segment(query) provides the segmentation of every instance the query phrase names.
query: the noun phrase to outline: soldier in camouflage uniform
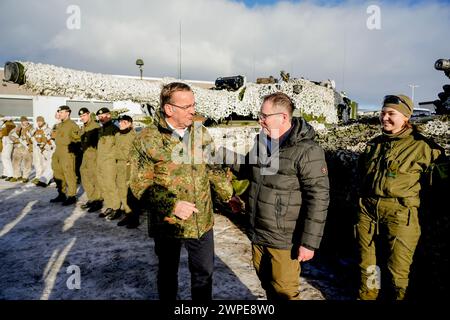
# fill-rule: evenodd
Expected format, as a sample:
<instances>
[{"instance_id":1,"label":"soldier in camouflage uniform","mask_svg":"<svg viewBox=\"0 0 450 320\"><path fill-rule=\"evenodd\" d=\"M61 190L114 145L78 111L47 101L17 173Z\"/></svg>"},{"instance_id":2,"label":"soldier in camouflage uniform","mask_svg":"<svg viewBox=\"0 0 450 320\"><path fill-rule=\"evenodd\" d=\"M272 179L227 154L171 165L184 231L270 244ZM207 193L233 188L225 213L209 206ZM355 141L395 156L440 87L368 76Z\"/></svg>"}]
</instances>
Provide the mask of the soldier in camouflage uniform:
<instances>
[{"instance_id":1,"label":"soldier in camouflage uniform","mask_svg":"<svg viewBox=\"0 0 450 320\"><path fill-rule=\"evenodd\" d=\"M41 115L36 118L37 125L36 129L32 132L33 150L33 164L35 168L36 174L35 178L31 181L37 186L46 187L50 182L53 177L53 172L51 167L51 163L52 157L55 147L54 141L51 138L51 130L45 122L45 120Z\"/></svg>"},{"instance_id":2,"label":"soldier in camouflage uniform","mask_svg":"<svg viewBox=\"0 0 450 320\"><path fill-rule=\"evenodd\" d=\"M81 146L83 154L80 170L82 184L87 196L88 200L85 204L81 205L81 209L88 209L89 212L94 212L101 209L103 201L101 197L100 187L97 181L97 155L98 133L100 126L95 120L95 114L90 112L87 108L81 108L78 113L83 124L80 134L81 136Z\"/></svg>"},{"instance_id":3,"label":"soldier in camouflage uniform","mask_svg":"<svg viewBox=\"0 0 450 320\"><path fill-rule=\"evenodd\" d=\"M61 122L57 125L55 133L55 142L56 148L52 158L52 168L54 175L54 179L56 183L58 192L58 196L50 201L51 203L60 202L65 206L77 203L76 202L77 186L77 178L75 170L75 154L79 148L80 138L79 128L74 121L70 120L71 109L67 106L60 106L58 109L58 117Z\"/></svg>"},{"instance_id":4,"label":"soldier in camouflage uniform","mask_svg":"<svg viewBox=\"0 0 450 320\"><path fill-rule=\"evenodd\" d=\"M119 210L120 206L120 202L116 182L117 168L115 154L115 135L119 130L117 126L113 123L109 109L104 107L97 111L97 115L102 126L99 130L97 150L97 183L99 184L101 192L102 199L103 197L105 210L99 214L99 217L117 218L120 214Z\"/></svg>"},{"instance_id":5,"label":"soldier in camouflage uniform","mask_svg":"<svg viewBox=\"0 0 450 320\"><path fill-rule=\"evenodd\" d=\"M33 147L31 137L33 128L30 124L27 117L23 116L20 119L21 125L10 132L9 137L13 144L13 148L12 159L14 174L14 178L9 180L11 182L21 181L25 183L29 181L29 176L31 172L32 166L32 157Z\"/></svg>"},{"instance_id":6,"label":"soldier in camouflage uniform","mask_svg":"<svg viewBox=\"0 0 450 320\"><path fill-rule=\"evenodd\" d=\"M131 175L130 188L135 197L149 210L149 235L154 237L155 249L159 262L157 284L160 300L176 300L178 285L178 271L181 246L185 245L189 256L189 269L191 273L191 294L193 300L212 300L212 283L214 252L213 229L213 212L211 194L211 185L224 201L230 200L232 196L231 174L227 176L221 168L214 169L202 156L215 153L214 144L205 127L197 123L193 125L193 119L195 112L195 103L193 91L188 85L181 83L172 83L163 87L160 98L161 114L156 123L145 129L136 137L131 154Z\"/></svg>"},{"instance_id":7,"label":"soldier in camouflage uniform","mask_svg":"<svg viewBox=\"0 0 450 320\"><path fill-rule=\"evenodd\" d=\"M377 299L380 287L385 299L403 300L408 288L410 268L421 231L419 223L419 214L422 204L419 194L424 188L424 178L430 169L445 163L445 155L443 149L422 135L408 122L413 112L413 103L410 98L404 95L391 95L385 97L380 117L383 131L381 135L368 142L365 152L360 157L361 190L360 190L358 223L356 227L360 257L359 261L361 280L358 299L369 300Z\"/></svg>"},{"instance_id":8,"label":"soldier in camouflage uniform","mask_svg":"<svg viewBox=\"0 0 450 320\"><path fill-rule=\"evenodd\" d=\"M121 226L127 226L127 228L136 228L139 224L139 212L135 209L134 211L130 208L132 199L128 199L130 196L128 192L129 188L130 172L130 152L132 144L136 136L136 133L133 127L133 121L131 117L127 115L123 115L118 118L120 131L116 133L115 140L117 167L116 185L118 189L119 196L121 203L120 211L124 213L125 217L116 225Z\"/></svg>"},{"instance_id":9,"label":"soldier in camouflage uniform","mask_svg":"<svg viewBox=\"0 0 450 320\"><path fill-rule=\"evenodd\" d=\"M3 149L2 147L1 155L3 170L1 177L3 179L6 181L10 181L13 177L14 173L12 163L12 154L13 146L12 142L9 137L9 134L16 126L13 121L8 118L4 118L1 126L0 133L0 138L2 141Z\"/></svg>"}]
</instances>

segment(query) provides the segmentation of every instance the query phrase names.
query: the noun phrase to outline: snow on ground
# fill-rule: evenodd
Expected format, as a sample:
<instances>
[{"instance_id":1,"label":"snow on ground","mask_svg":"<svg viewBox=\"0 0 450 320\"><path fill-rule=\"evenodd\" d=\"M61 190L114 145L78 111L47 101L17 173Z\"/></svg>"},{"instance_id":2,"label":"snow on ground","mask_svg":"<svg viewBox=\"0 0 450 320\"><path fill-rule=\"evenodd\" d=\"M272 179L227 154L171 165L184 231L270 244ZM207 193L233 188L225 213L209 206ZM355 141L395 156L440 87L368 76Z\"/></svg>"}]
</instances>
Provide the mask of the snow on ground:
<instances>
[{"instance_id":1,"label":"snow on ground","mask_svg":"<svg viewBox=\"0 0 450 320\"><path fill-rule=\"evenodd\" d=\"M12 183L0 180L0 299L14 300L61 299L139 299L151 300L158 299L156 284L157 258L154 253L153 240L147 236L146 216L141 216L141 226L137 229L128 229L116 226L117 221L108 221L98 217L98 213L87 213L79 207L86 199L79 187L79 199L76 206L63 207L59 204L50 204L49 200L56 196L56 188L52 185L47 188L37 187L32 184ZM251 262L251 248L249 240L236 224L224 215L216 214L215 235L215 266L213 299L253 300L266 298ZM330 299L347 299L346 293L332 283L333 275L308 263L303 269L306 276L301 278L301 291L303 299L317 300ZM190 276L187 264L187 253L183 248L179 274L179 299L190 299ZM80 289L74 288L77 269L80 275Z\"/></svg>"}]
</instances>

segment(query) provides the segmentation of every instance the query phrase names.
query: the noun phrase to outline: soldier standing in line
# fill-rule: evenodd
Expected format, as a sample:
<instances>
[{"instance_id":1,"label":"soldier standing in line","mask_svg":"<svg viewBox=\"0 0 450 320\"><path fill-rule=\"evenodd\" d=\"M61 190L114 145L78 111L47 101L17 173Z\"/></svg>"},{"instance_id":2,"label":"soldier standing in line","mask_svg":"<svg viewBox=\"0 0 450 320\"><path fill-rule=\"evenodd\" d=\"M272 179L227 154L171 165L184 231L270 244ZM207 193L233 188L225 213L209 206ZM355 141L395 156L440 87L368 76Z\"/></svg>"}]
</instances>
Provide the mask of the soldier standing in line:
<instances>
[{"instance_id":1,"label":"soldier standing in line","mask_svg":"<svg viewBox=\"0 0 450 320\"><path fill-rule=\"evenodd\" d=\"M133 127L133 121L131 117L127 115L123 115L118 118L120 131L115 136L116 157L117 163L117 172L116 183L121 203L120 211L124 213L125 217L117 223L118 226L127 226L127 228L136 228L139 224L139 213L136 209L132 210L132 203L128 203L132 200L126 197L133 195L128 192L129 188L130 172L130 151L134 140L136 136L136 133Z\"/></svg>"},{"instance_id":2,"label":"soldier standing in line","mask_svg":"<svg viewBox=\"0 0 450 320\"><path fill-rule=\"evenodd\" d=\"M52 167L55 181L57 186L58 196L55 198L49 201L53 203L60 202L65 206L76 203L77 183L77 179L75 171L75 151L80 141L79 128L74 121L70 120L71 109L67 106L63 105L58 108L58 116L61 123L57 124L55 135L55 141L56 149L52 158Z\"/></svg>"},{"instance_id":3,"label":"soldier standing in line","mask_svg":"<svg viewBox=\"0 0 450 320\"><path fill-rule=\"evenodd\" d=\"M109 108L103 107L97 111L98 118L102 125L102 126L99 130L97 152L97 177L101 192L101 196L104 200L104 204L105 210L98 215L102 218L111 215L109 219L116 218L120 215L119 209L120 207L120 202L116 185L116 180L117 170L115 154L115 135L119 130L117 126L113 123Z\"/></svg>"},{"instance_id":4,"label":"soldier standing in line","mask_svg":"<svg viewBox=\"0 0 450 320\"><path fill-rule=\"evenodd\" d=\"M97 160L97 155L98 133L100 126L95 120L95 114L90 112L87 108L81 108L78 113L83 124L81 131L81 146L83 154L80 170L81 179L83 188L86 193L88 200L85 204L81 205L81 209L88 209L88 212L94 212L100 210L102 207L103 199L102 201L99 185L97 181L97 174L96 170Z\"/></svg>"},{"instance_id":5,"label":"soldier standing in line","mask_svg":"<svg viewBox=\"0 0 450 320\"><path fill-rule=\"evenodd\" d=\"M36 174L35 178L31 182L38 186L46 187L50 182L53 176L53 172L51 168L51 158L55 148L54 141L51 140L51 131L52 131L46 123L44 118L41 116L36 117L37 127L32 134L33 148L33 164L35 168Z\"/></svg>"},{"instance_id":6,"label":"soldier standing in line","mask_svg":"<svg viewBox=\"0 0 450 320\"><path fill-rule=\"evenodd\" d=\"M16 126L11 119L5 117L1 126L0 135L2 142L3 148L1 154L2 164L3 168L3 172L0 178L6 181L10 181L13 177L14 173L12 163L12 154L13 146L12 142L9 137L9 134Z\"/></svg>"},{"instance_id":7,"label":"soldier standing in line","mask_svg":"<svg viewBox=\"0 0 450 320\"><path fill-rule=\"evenodd\" d=\"M9 137L13 143L13 147L12 160L13 164L14 178L9 180L11 182L19 182L21 181L25 183L29 182L29 176L31 172L32 166L32 147L31 135L33 128L30 124L27 117L23 116L20 119L21 125L10 132Z\"/></svg>"}]
</instances>

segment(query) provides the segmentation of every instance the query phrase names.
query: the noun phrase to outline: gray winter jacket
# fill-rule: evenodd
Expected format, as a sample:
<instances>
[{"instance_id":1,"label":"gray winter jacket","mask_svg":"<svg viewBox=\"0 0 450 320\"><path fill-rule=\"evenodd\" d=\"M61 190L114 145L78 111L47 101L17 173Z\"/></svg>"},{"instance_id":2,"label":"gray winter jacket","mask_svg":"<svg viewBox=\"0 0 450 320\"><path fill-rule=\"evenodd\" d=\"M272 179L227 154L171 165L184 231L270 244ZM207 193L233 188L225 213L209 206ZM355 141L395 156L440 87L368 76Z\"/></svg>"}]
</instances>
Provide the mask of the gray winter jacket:
<instances>
[{"instance_id":1,"label":"gray winter jacket","mask_svg":"<svg viewBox=\"0 0 450 320\"><path fill-rule=\"evenodd\" d=\"M252 243L280 249L291 249L293 245L300 245L312 250L318 249L322 238L329 201L329 184L327 167L323 149L313 140L315 135L314 129L305 121L301 118L293 118L292 122L293 126L289 134L279 147L278 151L272 146L271 160L267 165L279 168L274 174L264 174L264 155L258 153L257 161L251 157L253 149L246 157L246 165L240 166L239 176L250 180L248 209L250 216L250 228L249 232ZM259 142L258 152L265 148L265 143ZM275 157L278 157L278 163L273 165ZM258 136L254 148L258 147Z\"/></svg>"}]
</instances>

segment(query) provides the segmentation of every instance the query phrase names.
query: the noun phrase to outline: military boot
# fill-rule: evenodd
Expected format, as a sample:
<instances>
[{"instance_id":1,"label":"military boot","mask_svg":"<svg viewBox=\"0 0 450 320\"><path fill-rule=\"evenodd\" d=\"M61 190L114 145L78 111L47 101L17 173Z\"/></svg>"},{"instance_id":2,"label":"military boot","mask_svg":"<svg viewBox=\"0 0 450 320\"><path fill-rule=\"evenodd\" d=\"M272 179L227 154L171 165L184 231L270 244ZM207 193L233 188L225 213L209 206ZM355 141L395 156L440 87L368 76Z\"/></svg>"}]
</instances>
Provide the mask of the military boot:
<instances>
[{"instance_id":1,"label":"military boot","mask_svg":"<svg viewBox=\"0 0 450 320\"><path fill-rule=\"evenodd\" d=\"M128 222L126 226L127 229L133 229L138 227L140 223L139 222L139 215L137 214L132 213Z\"/></svg>"},{"instance_id":2,"label":"military boot","mask_svg":"<svg viewBox=\"0 0 450 320\"><path fill-rule=\"evenodd\" d=\"M100 213L98 217L100 218L104 218L110 214L114 211L112 208L107 208L105 211Z\"/></svg>"},{"instance_id":3,"label":"military boot","mask_svg":"<svg viewBox=\"0 0 450 320\"><path fill-rule=\"evenodd\" d=\"M122 212L119 208L118 210L113 210L110 214L106 216L106 219L112 221L110 220L115 220L121 217L122 216Z\"/></svg>"},{"instance_id":4,"label":"military boot","mask_svg":"<svg viewBox=\"0 0 450 320\"><path fill-rule=\"evenodd\" d=\"M58 196L55 198L50 200L51 203L64 202L66 199L66 197L64 193L58 193Z\"/></svg>"},{"instance_id":5,"label":"military boot","mask_svg":"<svg viewBox=\"0 0 450 320\"><path fill-rule=\"evenodd\" d=\"M117 224L117 226L124 226L128 224L131 220L132 219L131 217L132 213L127 213L129 214L125 214L125 215Z\"/></svg>"},{"instance_id":6,"label":"military boot","mask_svg":"<svg viewBox=\"0 0 450 320\"><path fill-rule=\"evenodd\" d=\"M44 187L44 188L48 186L46 183L40 181L36 183L36 186L43 187Z\"/></svg>"},{"instance_id":7,"label":"military boot","mask_svg":"<svg viewBox=\"0 0 450 320\"><path fill-rule=\"evenodd\" d=\"M14 177L11 177L8 181L8 179L5 181L13 182L13 183L18 181L18 179Z\"/></svg>"},{"instance_id":8,"label":"military boot","mask_svg":"<svg viewBox=\"0 0 450 320\"><path fill-rule=\"evenodd\" d=\"M35 179L31 180L31 184L32 183L36 185L41 181L37 178L33 178Z\"/></svg>"},{"instance_id":9,"label":"military boot","mask_svg":"<svg viewBox=\"0 0 450 320\"><path fill-rule=\"evenodd\" d=\"M80 206L81 209L88 209L92 206L93 202L94 201L90 201L90 200Z\"/></svg>"},{"instance_id":10,"label":"military boot","mask_svg":"<svg viewBox=\"0 0 450 320\"><path fill-rule=\"evenodd\" d=\"M77 198L74 196L69 196L71 197L67 197L67 199L61 204L64 206L68 206L76 203L77 202Z\"/></svg>"},{"instance_id":11,"label":"military boot","mask_svg":"<svg viewBox=\"0 0 450 320\"><path fill-rule=\"evenodd\" d=\"M94 200L88 210L88 212L95 212L101 209L103 205L103 201L99 200L95 200L95 202Z\"/></svg>"}]
</instances>

